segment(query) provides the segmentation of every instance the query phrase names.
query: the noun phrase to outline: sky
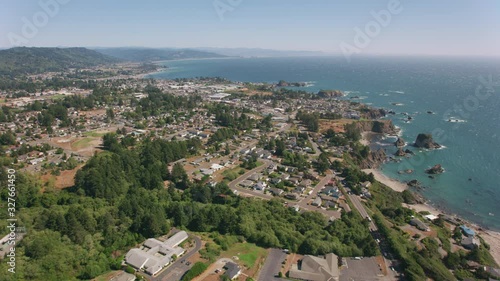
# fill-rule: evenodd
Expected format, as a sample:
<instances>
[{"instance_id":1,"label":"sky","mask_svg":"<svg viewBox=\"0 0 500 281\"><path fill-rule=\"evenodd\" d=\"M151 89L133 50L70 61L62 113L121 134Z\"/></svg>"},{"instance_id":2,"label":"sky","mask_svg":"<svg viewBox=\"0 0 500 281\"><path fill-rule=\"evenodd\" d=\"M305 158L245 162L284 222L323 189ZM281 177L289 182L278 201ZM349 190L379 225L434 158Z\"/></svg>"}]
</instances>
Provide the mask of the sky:
<instances>
[{"instance_id":1,"label":"sky","mask_svg":"<svg viewBox=\"0 0 500 281\"><path fill-rule=\"evenodd\" d=\"M17 45L55 47L117 47L130 46L153 47L223 47L227 48L242 47L288 50L308 50L332 53L353 52L365 54L424 55L459 55L500 56L500 1L492 0L421 0L417 1L391 0L338 1L328 0L146 0L139 1L117 0L0 0L0 48L9 48ZM374 14L390 16L377 18Z\"/></svg>"}]
</instances>

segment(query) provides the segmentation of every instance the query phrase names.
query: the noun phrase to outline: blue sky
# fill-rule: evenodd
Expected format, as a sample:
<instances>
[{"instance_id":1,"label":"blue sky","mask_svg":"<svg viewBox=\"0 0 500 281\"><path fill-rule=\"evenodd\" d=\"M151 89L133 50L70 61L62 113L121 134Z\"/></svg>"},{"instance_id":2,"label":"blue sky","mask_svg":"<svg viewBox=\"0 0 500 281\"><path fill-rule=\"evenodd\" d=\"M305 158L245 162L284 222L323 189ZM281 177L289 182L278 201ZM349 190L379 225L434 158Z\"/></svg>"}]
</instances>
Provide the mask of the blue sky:
<instances>
[{"instance_id":1,"label":"blue sky","mask_svg":"<svg viewBox=\"0 0 500 281\"><path fill-rule=\"evenodd\" d=\"M314 50L339 53L342 42L355 47L356 27L362 30L374 19L371 13L386 10L390 0L345 1L279 0L147 0L139 1L111 0L0 0L0 47L11 47L12 38L23 38L22 45L35 46L103 46L190 47L252 47L289 50ZM500 56L500 1L490 0L475 1L447 0L432 0L408 1L400 0L402 11L398 14L392 14L390 23L369 39L369 43L358 50L365 54L434 54ZM48 17L48 22L39 26L33 34L23 35L24 18L33 24L33 16L38 15L43 21L41 2L49 3L54 1L67 2L59 5L59 11ZM225 5L230 8L220 17L213 4Z\"/></svg>"}]
</instances>

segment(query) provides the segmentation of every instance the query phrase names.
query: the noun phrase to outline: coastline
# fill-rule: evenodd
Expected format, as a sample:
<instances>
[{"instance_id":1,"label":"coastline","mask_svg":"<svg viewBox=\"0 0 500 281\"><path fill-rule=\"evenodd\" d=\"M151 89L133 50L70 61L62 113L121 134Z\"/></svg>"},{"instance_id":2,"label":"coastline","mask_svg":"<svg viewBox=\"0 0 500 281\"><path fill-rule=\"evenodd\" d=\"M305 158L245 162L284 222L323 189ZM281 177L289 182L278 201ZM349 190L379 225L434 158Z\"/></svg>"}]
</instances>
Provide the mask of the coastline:
<instances>
[{"instance_id":1,"label":"coastline","mask_svg":"<svg viewBox=\"0 0 500 281\"><path fill-rule=\"evenodd\" d=\"M466 225L472 228L490 247L489 251L496 263L500 266L500 231L497 231L485 229L480 226L454 214L451 214L427 203L411 204L402 203L403 207L409 208L417 212L429 212L429 213L437 216L442 215L450 215L458 218ZM401 181L391 178L386 175L379 169L363 169L362 171L368 174L372 173L377 181L382 183L397 192L402 192L409 189L408 185ZM369 146L371 142L370 133L364 132L363 131L360 143L364 145Z\"/></svg>"}]
</instances>

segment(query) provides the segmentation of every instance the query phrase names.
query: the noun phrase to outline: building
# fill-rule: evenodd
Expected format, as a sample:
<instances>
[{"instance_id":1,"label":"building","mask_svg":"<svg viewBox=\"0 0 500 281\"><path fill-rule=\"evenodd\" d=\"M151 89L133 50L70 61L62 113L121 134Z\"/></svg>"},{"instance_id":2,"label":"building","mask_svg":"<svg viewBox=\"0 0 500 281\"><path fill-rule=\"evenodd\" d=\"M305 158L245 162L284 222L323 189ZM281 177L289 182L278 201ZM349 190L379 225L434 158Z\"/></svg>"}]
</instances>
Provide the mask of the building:
<instances>
[{"instance_id":1,"label":"building","mask_svg":"<svg viewBox=\"0 0 500 281\"><path fill-rule=\"evenodd\" d=\"M461 241L461 245L466 249L472 250L479 247L480 245L480 241L477 237L473 236L465 236L467 237L463 237Z\"/></svg>"},{"instance_id":2,"label":"building","mask_svg":"<svg viewBox=\"0 0 500 281\"><path fill-rule=\"evenodd\" d=\"M418 219L416 218L414 218L410 220L410 225L414 226L418 229L422 231L430 231L430 228L424 223Z\"/></svg>"},{"instance_id":3,"label":"building","mask_svg":"<svg viewBox=\"0 0 500 281\"><path fill-rule=\"evenodd\" d=\"M339 279L338 257L335 254L331 253L325 256L325 258L318 257L306 255L299 264L292 266L289 272L289 277L296 279L314 281L338 281Z\"/></svg>"},{"instance_id":4,"label":"building","mask_svg":"<svg viewBox=\"0 0 500 281\"><path fill-rule=\"evenodd\" d=\"M462 231L466 236L471 237L475 236L475 234L474 230L473 230L469 228L464 225L461 225L460 227Z\"/></svg>"},{"instance_id":5,"label":"building","mask_svg":"<svg viewBox=\"0 0 500 281\"><path fill-rule=\"evenodd\" d=\"M125 257L125 262L137 270L142 270L151 275L158 273L161 269L171 263L174 259L174 255L177 257L184 253L184 249L177 246L188 238L188 234L184 231L180 231L175 234L164 242L158 240L154 238L147 239L141 248L135 248L130 250Z\"/></svg>"},{"instance_id":6,"label":"building","mask_svg":"<svg viewBox=\"0 0 500 281\"><path fill-rule=\"evenodd\" d=\"M316 197L312 203L311 204L311 205L316 206L321 206L322 202L321 198L320 197Z\"/></svg>"},{"instance_id":7,"label":"building","mask_svg":"<svg viewBox=\"0 0 500 281\"><path fill-rule=\"evenodd\" d=\"M241 273L241 268L236 264L232 262L227 262L224 267L225 270L226 268L226 272L223 274L228 277L232 280L237 278Z\"/></svg>"}]
</instances>

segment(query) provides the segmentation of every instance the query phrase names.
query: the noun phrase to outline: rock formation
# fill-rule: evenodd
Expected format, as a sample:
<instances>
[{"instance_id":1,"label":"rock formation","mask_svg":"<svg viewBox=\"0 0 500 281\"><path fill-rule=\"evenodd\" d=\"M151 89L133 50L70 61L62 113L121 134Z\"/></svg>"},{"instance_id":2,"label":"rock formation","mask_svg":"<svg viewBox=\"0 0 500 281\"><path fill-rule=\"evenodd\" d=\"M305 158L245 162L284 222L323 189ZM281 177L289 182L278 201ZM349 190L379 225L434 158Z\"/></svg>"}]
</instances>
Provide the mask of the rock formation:
<instances>
[{"instance_id":1,"label":"rock formation","mask_svg":"<svg viewBox=\"0 0 500 281\"><path fill-rule=\"evenodd\" d=\"M403 138L398 137L397 141L395 142L395 146L398 147L403 147L405 146L405 142Z\"/></svg>"},{"instance_id":2,"label":"rock formation","mask_svg":"<svg viewBox=\"0 0 500 281\"><path fill-rule=\"evenodd\" d=\"M365 159L360 163L360 167L363 169L369 169L378 168L382 163L386 162L387 156L384 149L380 149L376 151L370 151L366 159Z\"/></svg>"},{"instance_id":3,"label":"rock formation","mask_svg":"<svg viewBox=\"0 0 500 281\"><path fill-rule=\"evenodd\" d=\"M414 146L415 144L415 147L422 148L433 149L442 147L438 144L439 143L434 142L431 134L422 134L422 133L417 136Z\"/></svg>"},{"instance_id":4,"label":"rock formation","mask_svg":"<svg viewBox=\"0 0 500 281\"><path fill-rule=\"evenodd\" d=\"M320 90L317 95L322 98L333 98L342 97L345 95L339 90Z\"/></svg>"},{"instance_id":5,"label":"rock formation","mask_svg":"<svg viewBox=\"0 0 500 281\"><path fill-rule=\"evenodd\" d=\"M360 121L355 123L358 128L363 132L370 132L388 134L394 134L396 133L396 129L391 120L371 120L369 121Z\"/></svg>"},{"instance_id":6,"label":"rock formation","mask_svg":"<svg viewBox=\"0 0 500 281\"><path fill-rule=\"evenodd\" d=\"M406 155L405 151L401 148L399 148L395 154L397 156L404 156Z\"/></svg>"},{"instance_id":7,"label":"rock formation","mask_svg":"<svg viewBox=\"0 0 500 281\"><path fill-rule=\"evenodd\" d=\"M436 164L436 165L426 170L425 172L429 174L440 174L444 172L444 170L440 164Z\"/></svg>"}]
</instances>

